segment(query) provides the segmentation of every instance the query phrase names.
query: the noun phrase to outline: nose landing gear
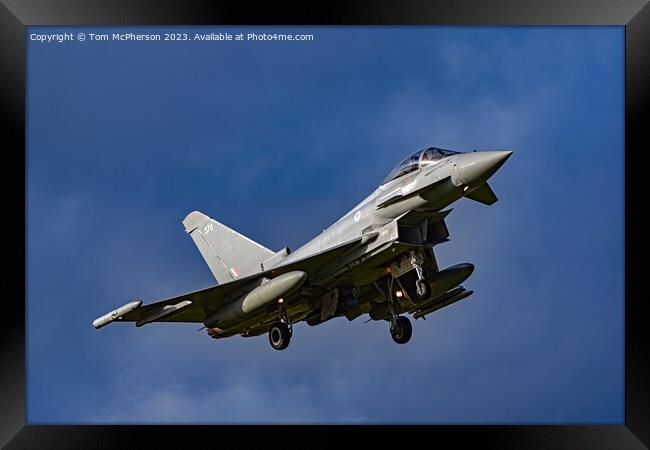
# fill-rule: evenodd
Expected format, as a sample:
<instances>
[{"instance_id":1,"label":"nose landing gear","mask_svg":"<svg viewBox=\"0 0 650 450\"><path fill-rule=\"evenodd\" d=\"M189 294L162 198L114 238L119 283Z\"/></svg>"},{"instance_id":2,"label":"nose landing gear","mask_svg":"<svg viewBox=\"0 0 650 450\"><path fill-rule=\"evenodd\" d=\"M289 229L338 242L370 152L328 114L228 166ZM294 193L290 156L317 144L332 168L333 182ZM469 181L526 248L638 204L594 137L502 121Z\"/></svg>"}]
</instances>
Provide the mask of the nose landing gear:
<instances>
[{"instance_id":1,"label":"nose landing gear","mask_svg":"<svg viewBox=\"0 0 650 450\"><path fill-rule=\"evenodd\" d=\"M416 271L417 279L415 283L416 287L416 297L417 301L422 301L428 299L431 295L431 287L426 281L424 277L422 266L423 262L421 254L411 251L411 258L410 262L412 266Z\"/></svg>"}]
</instances>

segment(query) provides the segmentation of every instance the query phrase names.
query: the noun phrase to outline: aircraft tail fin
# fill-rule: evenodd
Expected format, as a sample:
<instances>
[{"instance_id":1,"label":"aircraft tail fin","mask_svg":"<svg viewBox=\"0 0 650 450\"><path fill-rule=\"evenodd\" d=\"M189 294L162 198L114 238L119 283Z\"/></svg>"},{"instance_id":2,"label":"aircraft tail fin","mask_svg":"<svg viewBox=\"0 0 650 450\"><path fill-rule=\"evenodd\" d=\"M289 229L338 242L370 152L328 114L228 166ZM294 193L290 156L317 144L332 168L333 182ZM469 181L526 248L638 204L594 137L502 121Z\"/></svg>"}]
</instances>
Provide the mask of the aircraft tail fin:
<instances>
[{"instance_id":1,"label":"aircraft tail fin","mask_svg":"<svg viewBox=\"0 0 650 450\"><path fill-rule=\"evenodd\" d=\"M202 213L198 211L193 211L186 216L183 222L186 232L190 235L219 284L223 284L244 276L250 275L261 271L261 263L275 253Z\"/></svg>"}]
</instances>

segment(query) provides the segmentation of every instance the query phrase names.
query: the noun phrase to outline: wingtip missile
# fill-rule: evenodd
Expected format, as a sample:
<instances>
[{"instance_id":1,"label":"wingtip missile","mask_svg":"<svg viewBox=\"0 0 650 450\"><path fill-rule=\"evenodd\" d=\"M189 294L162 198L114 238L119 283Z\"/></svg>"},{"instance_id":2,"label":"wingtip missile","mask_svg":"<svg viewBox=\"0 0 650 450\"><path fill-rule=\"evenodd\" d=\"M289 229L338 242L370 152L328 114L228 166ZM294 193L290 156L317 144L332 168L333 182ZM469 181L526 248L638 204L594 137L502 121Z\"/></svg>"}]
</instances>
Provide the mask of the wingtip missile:
<instances>
[{"instance_id":1,"label":"wingtip missile","mask_svg":"<svg viewBox=\"0 0 650 450\"><path fill-rule=\"evenodd\" d=\"M98 329L122 317L128 313L141 306L143 302L141 301L132 301L94 320L92 324L93 324L94 328Z\"/></svg>"}]
</instances>

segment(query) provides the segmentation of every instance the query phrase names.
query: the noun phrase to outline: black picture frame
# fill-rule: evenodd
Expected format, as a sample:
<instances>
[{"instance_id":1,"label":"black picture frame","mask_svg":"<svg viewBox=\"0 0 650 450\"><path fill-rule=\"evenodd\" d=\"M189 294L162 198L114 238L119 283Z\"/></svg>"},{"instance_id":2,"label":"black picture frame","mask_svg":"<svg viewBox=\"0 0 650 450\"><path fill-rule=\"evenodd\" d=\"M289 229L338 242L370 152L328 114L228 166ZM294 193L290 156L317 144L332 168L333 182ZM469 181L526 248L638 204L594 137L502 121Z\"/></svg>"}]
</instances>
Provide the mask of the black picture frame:
<instances>
[{"instance_id":1,"label":"black picture frame","mask_svg":"<svg viewBox=\"0 0 650 450\"><path fill-rule=\"evenodd\" d=\"M613 1L556 0L540 2L528 0L458 1L393 0L367 1L307 2L296 4L234 2L123 0L109 2L70 0L49 3L43 0L16 1L0 3L0 100L2 104L5 171L2 179L5 196L4 219L6 241L10 244L4 256L8 266L17 268L24 278L5 275L6 287L1 309L4 320L0 330L0 444L9 448L132 448L140 443L167 442L172 438L183 438L184 445L218 445L234 438L241 442L250 434L247 427L205 426L140 426L26 425L25 420L25 361L26 235L18 223L23 216L26 225L25 195L15 194L21 184L27 190L25 175L25 121L26 25L223 25L243 24L294 25L614 25L625 26L625 336L625 423L608 425L446 426L411 427L408 434L416 431L431 442L452 440L455 445L469 442L502 448L642 448L650 446L650 354L641 274L645 239L640 220L644 211L641 156L648 132L647 102L650 83L650 7L645 0ZM322 431L321 427L301 426L299 432L314 436L303 437L301 442L308 443L314 440L323 445L340 443L342 426ZM296 433L285 426L267 427L257 433L266 442L284 442ZM384 427L362 426L355 429L380 438L390 432ZM619 214L604 205L603 214Z\"/></svg>"}]
</instances>

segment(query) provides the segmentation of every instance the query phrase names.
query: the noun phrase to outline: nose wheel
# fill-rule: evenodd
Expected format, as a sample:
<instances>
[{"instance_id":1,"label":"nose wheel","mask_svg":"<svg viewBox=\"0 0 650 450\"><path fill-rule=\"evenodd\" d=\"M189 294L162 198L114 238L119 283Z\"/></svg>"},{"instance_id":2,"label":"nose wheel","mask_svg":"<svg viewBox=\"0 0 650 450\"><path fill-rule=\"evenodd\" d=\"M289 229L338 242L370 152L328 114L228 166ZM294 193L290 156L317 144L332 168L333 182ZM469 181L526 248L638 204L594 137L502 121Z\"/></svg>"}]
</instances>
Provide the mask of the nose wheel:
<instances>
[{"instance_id":1,"label":"nose wheel","mask_svg":"<svg viewBox=\"0 0 650 450\"><path fill-rule=\"evenodd\" d=\"M410 262L413 267L416 271L417 279L415 283L416 290L416 300L419 301L427 300L431 295L431 287L424 277L422 266L423 263L422 256L414 251L411 251L411 258Z\"/></svg>"}]
</instances>

